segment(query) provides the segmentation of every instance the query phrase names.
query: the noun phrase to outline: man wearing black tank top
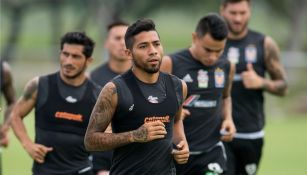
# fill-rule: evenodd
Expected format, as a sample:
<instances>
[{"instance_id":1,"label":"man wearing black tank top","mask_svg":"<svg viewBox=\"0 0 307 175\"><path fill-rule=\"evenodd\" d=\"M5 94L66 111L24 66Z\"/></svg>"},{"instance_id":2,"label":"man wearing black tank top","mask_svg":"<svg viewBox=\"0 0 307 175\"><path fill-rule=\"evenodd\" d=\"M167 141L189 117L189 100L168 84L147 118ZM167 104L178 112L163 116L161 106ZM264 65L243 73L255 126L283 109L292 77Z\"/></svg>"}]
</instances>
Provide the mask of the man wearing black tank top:
<instances>
[{"instance_id":1,"label":"man wearing black tank top","mask_svg":"<svg viewBox=\"0 0 307 175\"><path fill-rule=\"evenodd\" d=\"M18 101L12 112L12 126L15 134L24 148L34 160L32 171L34 175L92 175L91 166L88 153L85 149L83 141L88 122L99 92L99 87L87 79L85 72L87 67L92 61L92 54L95 44L85 33L79 32L69 32L63 36L61 40L60 63L60 69L58 72L44 76L36 77L29 81L25 88L23 95ZM34 107L35 109L35 141L33 142L29 137L22 119L29 114Z\"/></svg>"},{"instance_id":2,"label":"man wearing black tank top","mask_svg":"<svg viewBox=\"0 0 307 175\"><path fill-rule=\"evenodd\" d=\"M252 30L248 29L248 22L251 15L251 4L250 0L223 0L220 9L220 13L225 19L230 30L224 53L224 57L236 65L236 71L232 90L233 108L233 116L237 131L232 142L226 145L227 150L229 175L253 175L257 172L262 152L264 133L263 129L265 121L264 108L264 99L263 92L266 91L279 96L285 96L287 89L287 85L285 76L285 72L280 62L279 50L274 40L270 37ZM265 78L266 71L270 74L270 78Z\"/></svg>"},{"instance_id":3,"label":"man wearing black tank top","mask_svg":"<svg viewBox=\"0 0 307 175\"><path fill-rule=\"evenodd\" d=\"M219 140L230 141L235 133L235 127L232 120L231 111L231 100L230 91L234 70L234 66L228 61L220 58L223 52L228 31L227 26L223 19L218 14L210 14L200 19L196 28L195 32L192 33L192 45L191 47L165 57L162 63L161 70L174 74L185 81L188 87L188 95L187 99L184 103L184 109L182 115L184 119L184 126L186 137L188 141L191 155L187 164L176 166L178 173L183 175L190 174L196 175L211 174L223 174L226 170L226 160L223 143Z\"/></svg>"},{"instance_id":4,"label":"man wearing black tank top","mask_svg":"<svg viewBox=\"0 0 307 175\"><path fill-rule=\"evenodd\" d=\"M173 159L180 164L186 163L189 156L189 149L185 137L183 129L182 121L180 117L181 105L187 91L186 84L174 76L159 72L163 51L159 36L155 28L155 24L150 19L141 19L128 27L125 37L125 41L127 49L126 53L133 58L133 66L131 70L117 77L105 85L101 92L93 111L91 117L85 138L85 143L87 150L94 151L109 150L114 149L113 159L110 174L119 175L123 175L127 174L132 175L146 174L155 175L172 175L176 174ZM106 133L105 130L112 121L112 133Z\"/></svg>"},{"instance_id":5,"label":"man wearing black tank top","mask_svg":"<svg viewBox=\"0 0 307 175\"><path fill-rule=\"evenodd\" d=\"M106 40L104 46L108 53L109 57L106 63L101 65L95 69L90 73L90 78L97 84L102 87L109 81L116 76L125 72L131 68L131 60L125 53L126 48L124 38L126 31L128 27L128 23L120 20L117 20L108 25L107 30L108 31ZM93 158L93 168L94 174L99 175L108 175L111 167L112 151L106 151L102 152L92 152Z\"/></svg>"}]
</instances>

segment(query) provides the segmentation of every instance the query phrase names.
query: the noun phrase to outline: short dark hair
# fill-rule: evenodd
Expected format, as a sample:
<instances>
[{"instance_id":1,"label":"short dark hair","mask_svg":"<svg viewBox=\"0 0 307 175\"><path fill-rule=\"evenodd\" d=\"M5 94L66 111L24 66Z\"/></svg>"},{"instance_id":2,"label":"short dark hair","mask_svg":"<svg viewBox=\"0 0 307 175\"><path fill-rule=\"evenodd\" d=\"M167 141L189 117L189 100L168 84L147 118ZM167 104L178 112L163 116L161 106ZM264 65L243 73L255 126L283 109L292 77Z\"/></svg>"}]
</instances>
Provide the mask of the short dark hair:
<instances>
[{"instance_id":1,"label":"short dark hair","mask_svg":"<svg viewBox=\"0 0 307 175\"><path fill-rule=\"evenodd\" d=\"M215 13L210 13L199 20L198 24L195 31L198 37L202 37L206 35L205 34L209 33L213 39L218 40L220 41L225 39L227 37L228 33L228 29L227 25L222 17Z\"/></svg>"},{"instance_id":2,"label":"short dark hair","mask_svg":"<svg viewBox=\"0 0 307 175\"><path fill-rule=\"evenodd\" d=\"M225 6L229 3L236 3L240 2L245 1L249 3L252 1L250 0L222 0L222 5Z\"/></svg>"},{"instance_id":3,"label":"short dark hair","mask_svg":"<svg viewBox=\"0 0 307 175\"><path fill-rule=\"evenodd\" d=\"M113 27L120 26L129 26L129 22L128 24L127 22L120 19L118 19L113 21L107 25L107 31L109 32Z\"/></svg>"},{"instance_id":4,"label":"short dark hair","mask_svg":"<svg viewBox=\"0 0 307 175\"><path fill-rule=\"evenodd\" d=\"M63 48L64 44L75 44L84 46L83 54L84 54L86 58L88 58L92 56L93 50L95 46L95 42L89 37L87 36L85 32L67 32L61 39L61 51Z\"/></svg>"},{"instance_id":5,"label":"short dark hair","mask_svg":"<svg viewBox=\"0 0 307 175\"><path fill-rule=\"evenodd\" d=\"M150 19L140 19L136 21L136 22L129 26L125 35L125 42L126 46L128 49L132 49L134 42L134 36L144 31L148 32L149 31L156 31L154 22Z\"/></svg>"}]
</instances>

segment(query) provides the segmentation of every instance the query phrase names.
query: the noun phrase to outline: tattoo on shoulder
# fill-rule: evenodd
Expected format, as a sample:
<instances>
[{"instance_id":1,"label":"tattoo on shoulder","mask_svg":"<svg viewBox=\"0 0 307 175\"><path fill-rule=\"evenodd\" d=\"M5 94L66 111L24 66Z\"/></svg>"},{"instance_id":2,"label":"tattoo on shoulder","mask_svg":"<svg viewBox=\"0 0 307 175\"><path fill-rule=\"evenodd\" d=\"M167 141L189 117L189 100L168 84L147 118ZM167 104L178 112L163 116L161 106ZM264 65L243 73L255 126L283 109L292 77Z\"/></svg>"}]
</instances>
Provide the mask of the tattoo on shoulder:
<instances>
[{"instance_id":1,"label":"tattoo on shoulder","mask_svg":"<svg viewBox=\"0 0 307 175\"><path fill-rule=\"evenodd\" d=\"M92 114L91 119L94 124L93 126L94 126L98 127L95 129L100 130L102 126L103 125L108 125L111 120L113 114L115 109L113 105L112 107L112 95L116 93L116 87L112 84L107 84L102 90L97 101L93 111Z\"/></svg>"},{"instance_id":2,"label":"tattoo on shoulder","mask_svg":"<svg viewBox=\"0 0 307 175\"><path fill-rule=\"evenodd\" d=\"M266 44L266 49L265 47L267 54L266 52L266 57L265 61L266 63L266 67L268 71L273 79L285 79L285 73L283 69L282 65L280 61L280 58L278 46L272 41L270 41L270 42Z\"/></svg>"},{"instance_id":3,"label":"tattoo on shoulder","mask_svg":"<svg viewBox=\"0 0 307 175\"><path fill-rule=\"evenodd\" d=\"M34 80L33 80L29 82L25 88L23 96L23 99L27 101L27 100L31 99L32 96L34 92L36 92L38 88L38 81Z\"/></svg>"}]
</instances>

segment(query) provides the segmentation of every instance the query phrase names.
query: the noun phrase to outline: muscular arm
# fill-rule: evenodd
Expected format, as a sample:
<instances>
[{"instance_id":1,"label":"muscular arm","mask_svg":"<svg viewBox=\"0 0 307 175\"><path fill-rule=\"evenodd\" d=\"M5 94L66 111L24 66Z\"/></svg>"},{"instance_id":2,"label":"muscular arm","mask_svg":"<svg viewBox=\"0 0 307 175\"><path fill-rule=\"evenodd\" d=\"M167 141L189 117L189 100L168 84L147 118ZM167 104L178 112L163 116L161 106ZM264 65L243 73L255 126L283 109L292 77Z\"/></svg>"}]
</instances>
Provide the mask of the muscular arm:
<instances>
[{"instance_id":1,"label":"muscular arm","mask_svg":"<svg viewBox=\"0 0 307 175\"><path fill-rule=\"evenodd\" d=\"M91 116L87 130L85 136L85 146L87 150L92 151L97 151L110 150L114 148L122 146L132 142L132 133L130 132L122 133L118 134L110 133L104 133L111 121L117 105L117 94L115 85L112 83L107 83L105 87L102 90L100 94L93 110Z\"/></svg>"},{"instance_id":2,"label":"muscular arm","mask_svg":"<svg viewBox=\"0 0 307 175\"><path fill-rule=\"evenodd\" d=\"M168 56L164 56L162 60L162 63L160 69L163 73L164 72L171 74L172 72L172 61L170 57Z\"/></svg>"},{"instance_id":3,"label":"muscular arm","mask_svg":"<svg viewBox=\"0 0 307 175\"><path fill-rule=\"evenodd\" d=\"M277 45L272 38L268 37L266 37L264 42L265 52L265 65L271 79L265 79L263 84L263 88L267 91L271 93L276 95L283 96L287 93L287 87L286 76L285 71L280 61L279 49Z\"/></svg>"},{"instance_id":4,"label":"muscular arm","mask_svg":"<svg viewBox=\"0 0 307 175\"><path fill-rule=\"evenodd\" d=\"M13 79L10 68L8 64L4 62L3 66L4 74L4 90L3 92L6 100L7 106L7 107L4 114L4 125L8 126L9 122L9 116L14 105L16 101L15 90L13 84Z\"/></svg>"},{"instance_id":5,"label":"muscular arm","mask_svg":"<svg viewBox=\"0 0 307 175\"><path fill-rule=\"evenodd\" d=\"M37 77L29 81L24 90L23 94L17 102L14 107L11 114L12 122L12 127L16 136L24 147L29 143L33 143L29 137L26 130L25 126L23 122L23 118L34 108L36 100L38 87L38 77Z\"/></svg>"},{"instance_id":6,"label":"muscular arm","mask_svg":"<svg viewBox=\"0 0 307 175\"><path fill-rule=\"evenodd\" d=\"M152 122L144 124L136 130L120 133L106 133L105 131L110 123L113 117L117 104L117 92L114 83L110 82L105 85L100 94L93 110L91 116L88 127L86 132L84 141L86 149L90 151L100 151L109 150L126 145L130 143L137 142L147 142L156 139L164 138L166 133L163 122Z\"/></svg>"}]
</instances>

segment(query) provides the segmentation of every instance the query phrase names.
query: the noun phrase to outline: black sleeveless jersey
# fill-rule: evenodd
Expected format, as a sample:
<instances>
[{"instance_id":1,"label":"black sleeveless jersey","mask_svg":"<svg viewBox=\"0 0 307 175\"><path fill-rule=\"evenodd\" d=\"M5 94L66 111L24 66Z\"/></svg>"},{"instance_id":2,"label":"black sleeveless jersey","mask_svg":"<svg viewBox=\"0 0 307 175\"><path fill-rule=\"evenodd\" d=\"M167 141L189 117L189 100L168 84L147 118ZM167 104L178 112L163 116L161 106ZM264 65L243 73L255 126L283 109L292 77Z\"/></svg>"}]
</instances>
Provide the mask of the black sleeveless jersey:
<instances>
[{"instance_id":1,"label":"black sleeveless jersey","mask_svg":"<svg viewBox=\"0 0 307 175\"><path fill-rule=\"evenodd\" d=\"M106 63L101 65L95 69L90 73L90 78L96 83L102 87L113 78L118 75L118 74L114 72L109 68L108 63Z\"/></svg>"},{"instance_id":2,"label":"black sleeveless jersey","mask_svg":"<svg viewBox=\"0 0 307 175\"><path fill-rule=\"evenodd\" d=\"M91 164L88 158L89 155L84 146L84 137L87 127L91 112L95 104L97 97L94 96L95 85L91 82L87 81L85 93L79 101L75 102L70 102L64 99L60 94L58 79L59 77L56 72L55 74L47 75L48 84L47 99L43 105L35 109L35 130L36 134L35 138L35 142L49 147L53 147L53 151L48 153L45 158L45 163L41 164L34 162L33 169L33 174L56 175L69 175L77 172L87 167L91 167ZM40 84L44 82L39 80L38 97L44 95L42 88L47 85ZM40 77L41 80L44 77Z\"/></svg>"},{"instance_id":3,"label":"black sleeveless jersey","mask_svg":"<svg viewBox=\"0 0 307 175\"><path fill-rule=\"evenodd\" d=\"M184 121L184 126L185 132L189 145L190 151L204 151L219 142L220 138L220 131L222 119L223 90L229 80L230 62L224 59L219 59L215 65L211 66L206 66L195 59L193 57L188 49L187 49L171 55L172 63L172 73L187 83L188 89L188 96L185 102L183 103L184 107L190 111L191 115L186 117Z\"/></svg>"},{"instance_id":4,"label":"black sleeveless jersey","mask_svg":"<svg viewBox=\"0 0 307 175\"><path fill-rule=\"evenodd\" d=\"M143 94L135 76L130 69L128 72L112 80L116 85L118 96L118 103L116 111L112 120L112 128L114 133L117 133L129 131L137 129L146 122L150 122L159 120L164 122L167 133L166 137L164 138L145 143L132 143L122 147L117 148L114 150L112 166L110 171L111 175L138 175L142 174L155 175L167 175L172 174L174 170L173 157L171 153L172 151L172 136L174 120L174 117L179 108L176 92L172 76L168 74L160 73L159 81L165 82L166 94L166 98L161 103L150 103Z\"/></svg>"},{"instance_id":5,"label":"black sleeveless jersey","mask_svg":"<svg viewBox=\"0 0 307 175\"><path fill-rule=\"evenodd\" d=\"M228 60L236 65L236 72L233 83L232 90L233 119L238 133L251 132L256 132L261 130L264 126L264 106L263 90L250 90L245 88L242 81L241 73L247 69L246 67L247 63L252 63L253 67L259 76L264 77L265 75L264 50L264 41L265 35L249 30L247 35L243 38L239 40L234 40L228 39L226 45L224 52L224 58L227 58Z\"/></svg>"}]
</instances>

